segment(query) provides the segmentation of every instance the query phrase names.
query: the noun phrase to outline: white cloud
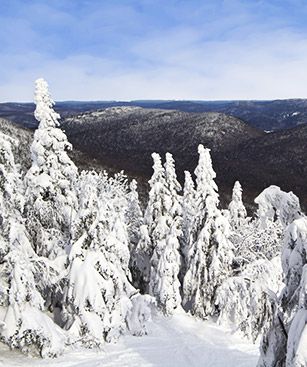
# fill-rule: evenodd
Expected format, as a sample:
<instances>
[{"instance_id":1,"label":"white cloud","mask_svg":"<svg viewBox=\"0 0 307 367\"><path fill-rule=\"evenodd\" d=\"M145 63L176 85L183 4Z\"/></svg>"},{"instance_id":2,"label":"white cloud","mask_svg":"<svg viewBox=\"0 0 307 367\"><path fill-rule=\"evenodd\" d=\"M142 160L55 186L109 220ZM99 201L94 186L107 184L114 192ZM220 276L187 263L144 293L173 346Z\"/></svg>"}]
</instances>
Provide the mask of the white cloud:
<instances>
[{"instance_id":1,"label":"white cloud","mask_svg":"<svg viewBox=\"0 0 307 367\"><path fill-rule=\"evenodd\" d=\"M0 53L1 67L5 72L0 73L0 101L32 100L33 81L38 77L44 76L49 82L53 96L58 100L107 100L156 99L263 99L307 97L307 35L286 27L279 19L272 18L271 23L259 24L259 16L254 16L250 9L232 6L229 16L226 11L231 3L227 1L220 18L206 18L203 23L193 23L193 17L188 17L186 24L177 24L165 29L155 29L133 37L125 43L124 48L114 52L90 53L70 52L68 56L56 56L52 49L41 53L35 45L31 48L28 41L25 49L8 50L2 49ZM47 38L34 32L22 22L18 24L24 33L22 40L26 40L28 31L30 41L41 44ZM56 13L53 17L60 22L63 17L73 23L77 20ZM133 21L139 20L135 12L131 12ZM241 1L231 2L238 6ZM121 40L119 49L124 45ZM207 8L208 13L213 9Z\"/></svg>"}]
</instances>

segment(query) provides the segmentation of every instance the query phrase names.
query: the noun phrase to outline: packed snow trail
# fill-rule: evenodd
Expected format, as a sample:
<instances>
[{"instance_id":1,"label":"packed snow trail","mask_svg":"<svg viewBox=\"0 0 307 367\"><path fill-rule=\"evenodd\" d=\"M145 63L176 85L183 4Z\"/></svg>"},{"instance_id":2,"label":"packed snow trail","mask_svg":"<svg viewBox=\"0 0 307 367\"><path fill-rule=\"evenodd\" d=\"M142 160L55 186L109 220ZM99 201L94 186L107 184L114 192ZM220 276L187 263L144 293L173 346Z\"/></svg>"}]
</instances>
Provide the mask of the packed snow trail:
<instances>
[{"instance_id":1,"label":"packed snow trail","mask_svg":"<svg viewBox=\"0 0 307 367\"><path fill-rule=\"evenodd\" d=\"M251 344L235 335L231 335L224 329L210 322L197 320L184 313L179 313L170 318L159 316L155 317L149 328L148 336L139 337L125 336L121 338L117 344L106 344L103 351L83 350L71 351L56 359L49 359L45 360L27 357L16 351L10 351L7 346L0 343L0 367L7 367L13 366L34 367L54 366L63 367L182 367L255 367L258 359L258 346Z\"/></svg>"}]
</instances>

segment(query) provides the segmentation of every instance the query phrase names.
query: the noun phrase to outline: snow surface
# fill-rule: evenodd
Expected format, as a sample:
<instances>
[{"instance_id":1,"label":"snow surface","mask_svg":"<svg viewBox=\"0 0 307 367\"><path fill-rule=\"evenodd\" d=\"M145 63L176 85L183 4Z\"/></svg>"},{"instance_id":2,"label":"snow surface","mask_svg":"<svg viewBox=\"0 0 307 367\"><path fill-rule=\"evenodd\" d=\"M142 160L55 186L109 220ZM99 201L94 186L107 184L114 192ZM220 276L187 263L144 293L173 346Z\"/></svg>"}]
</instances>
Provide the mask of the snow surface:
<instances>
[{"instance_id":1,"label":"snow surface","mask_svg":"<svg viewBox=\"0 0 307 367\"><path fill-rule=\"evenodd\" d=\"M173 317L155 316L153 321L150 325L148 335L143 337L123 336L117 344L105 344L103 351L85 350L71 351L56 359L43 359L26 357L17 351L12 351L0 342L0 367L6 367L14 366L33 367L53 366L66 367L152 367L156 366L171 367L191 367L195 366L216 367L255 367L258 359L258 345L251 344L235 335L231 335L228 331L212 322L198 320L182 312L177 312Z\"/></svg>"}]
</instances>

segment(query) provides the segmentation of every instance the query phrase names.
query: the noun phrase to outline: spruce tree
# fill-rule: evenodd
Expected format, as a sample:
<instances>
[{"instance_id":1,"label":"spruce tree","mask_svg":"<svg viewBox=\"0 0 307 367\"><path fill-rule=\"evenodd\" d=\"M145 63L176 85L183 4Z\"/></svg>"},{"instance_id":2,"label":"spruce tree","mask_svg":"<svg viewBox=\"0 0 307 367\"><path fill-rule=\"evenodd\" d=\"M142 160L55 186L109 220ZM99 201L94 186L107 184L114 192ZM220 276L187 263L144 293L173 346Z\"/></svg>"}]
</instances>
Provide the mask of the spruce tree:
<instances>
[{"instance_id":1,"label":"spruce tree","mask_svg":"<svg viewBox=\"0 0 307 367\"><path fill-rule=\"evenodd\" d=\"M70 261L68 280L64 294L63 318L65 323L65 327L76 339L80 339L87 346L101 346L105 341L109 342L118 339L119 335L128 328L132 333L141 334L145 332L144 318L151 300L140 296L135 288L130 284L128 237L125 225L122 221L126 212L126 204L120 201L124 198L118 193L127 191L120 188L121 184L120 180L114 179L109 179L104 175L99 175L94 172L81 172L78 188L78 195L80 199L79 210L73 225L72 246L69 257ZM136 309L142 305L142 311L135 315Z\"/></svg>"},{"instance_id":2,"label":"spruce tree","mask_svg":"<svg viewBox=\"0 0 307 367\"><path fill-rule=\"evenodd\" d=\"M24 224L23 212L24 202L24 189L19 169L14 160L12 146L18 143L0 132L0 232L0 306L4 309L3 317L0 321L0 338L12 348L18 348L25 352L29 352L39 354L43 357L54 357L62 352L66 338L64 333L60 329L45 312L44 305L45 301L42 295L42 290L46 281L45 273L52 271L46 259L37 256L33 250L30 237Z\"/></svg>"},{"instance_id":3,"label":"spruce tree","mask_svg":"<svg viewBox=\"0 0 307 367\"><path fill-rule=\"evenodd\" d=\"M287 228L282 253L282 263L285 286L280 296L275 305L275 314L268 331L264 334L261 345L261 356L258 365L262 367L269 366L278 366L301 367L306 366L307 362L306 349L306 341L307 287L307 260L306 256L307 250L307 221L306 217L302 217L293 221Z\"/></svg>"},{"instance_id":4,"label":"spruce tree","mask_svg":"<svg viewBox=\"0 0 307 367\"><path fill-rule=\"evenodd\" d=\"M228 208L230 213L230 222L234 230L238 229L240 227L245 224L246 220L247 214L245 207L242 200L242 188L239 181L236 181L233 188L232 195L232 199L230 203Z\"/></svg>"},{"instance_id":5,"label":"spruce tree","mask_svg":"<svg viewBox=\"0 0 307 367\"><path fill-rule=\"evenodd\" d=\"M159 218L166 213L165 208L165 192L166 188L165 171L162 165L160 154L154 153L152 154L153 162L153 174L149 182L150 189L148 202L144 214L144 224L140 230L140 239L136 251L136 259L135 264L140 275L140 280L139 282L142 293L148 293L148 288L150 276L150 260L153 254L155 244L157 241L155 231Z\"/></svg>"},{"instance_id":6,"label":"spruce tree","mask_svg":"<svg viewBox=\"0 0 307 367\"><path fill-rule=\"evenodd\" d=\"M184 300L183 298L184 307L192 313L199 317L204 318L208 317L216 312L215 305L216 291L221 282L231 274L231 267L233 259L233 250L232 245L229 240L230 228L228 220L223 216L218 208L219 198L218 200L217 186L214 180L216 175L213 169L209 150L200 145L198 149L199 155L199 162L195 171L197 187L196 190L196 216L191 230L190 239L190 244L187 255L187 271L184 278L183 289Z\"/></svg>"},{"instance_id":7,"label":"spruce tree","mask_svg":"<svg viewBox=\"0 0 307 367\"><path fill-rule=\"evenodd\" d=\"M35 245L35 250L38 255L46 256L52 259L60 255L65 255L65 247L69 246L70 234L70 227L77 208L77 200L74 187L77 176L77 169L66 152L72 148L64 132L59 127L59 121L60 117L53 109L54 103L49 94L47 82L42 79L38 79L35 84L35 101L36 107L34 115L40 124L34 134L34 140L31 146L32 165L25 177L26 191L25 195L26 199L26 208L27 226Z\"/></svg>"},{"instance_id":8,"label":"spruce tree","mask_svg":"<svg viewBox=\"0 0 307 367\"><path fill-rule=\"evenodd\" d=\"M190 238L192 227L196 212L196 195L194 182L189 171L184 171L185 179L183 191L182 206L182 230L181 249L183 260L183 266L181 279L183 277L186 271L187 259L188 250L190 245Z\"/></svg>"}]
</instances>

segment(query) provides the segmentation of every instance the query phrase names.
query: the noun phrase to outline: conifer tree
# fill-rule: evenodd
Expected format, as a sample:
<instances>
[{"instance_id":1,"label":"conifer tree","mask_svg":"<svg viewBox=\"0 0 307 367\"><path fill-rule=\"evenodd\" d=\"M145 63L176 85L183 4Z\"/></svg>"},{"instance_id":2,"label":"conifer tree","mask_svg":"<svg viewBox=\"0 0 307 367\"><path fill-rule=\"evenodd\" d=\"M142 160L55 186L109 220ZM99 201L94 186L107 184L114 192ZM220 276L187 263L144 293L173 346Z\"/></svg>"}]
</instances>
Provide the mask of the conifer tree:
<instances>
[{"instance_id":1,"label":"conifer tree","mask_svg":"<svg viewBox=\"0 0 307 367\"><path fill-rule=\"evenodd\" d=\"M160 192L162 196L162 210L159 217L156 218L156 225L152 235L152 240L154 248L152 256L150 260L150 274L149 293L156 298L158 306L165 314L172 314L176 308L180 307L181 299L179 289L180 285L178 277L181 261L179 251L179 239L182 234L181 229L182 220L181 215L181 201L179 195L181 188L176 176L174 159L170 153L166 153L166 161L164 165L165 175L165 180Z\"/></svg>"},{"instance_id":2,"label":"conifer tree","mask_svg":"<svg viewBox=\"0 0 307 367\"><path fill-rule=\"evenodd\" d=\"M282 254L282 263L285 286L280 296L275 305L275 313L269 329L263 336L261 347L261 356L258 365L262 367L269 366L280 366L299 367L306 366L307 362L306 349L306 340L307 288L307 261L306 257L307 249L307 220L305 216L295 220L287 227Z\"/></svg>"},{"instance_id":3,"label":"conifer tree","mask_svg":"<svg viewBox=\"0 0 307 367\"><path fill-rule=\"evenodd\" d=\"M148 305L153 301L141 297L129 281L130 275L128 267L129 259L129 254L126 228L121 221L125 214L126 209L125 205L120 203L118 195L121 183L115 179L109 179L104 175L98 175L94 172L81 172L78 188L78 195L80 199L79 210L74 223L72 241L73 245L69 256L70 262L68 281L65 291L63 316L65 323L65 327L73 335L87 346L101 346L104 342L116 340L122 332L128 328L134 333L141 334L145 332L144 318L148 313ZM142 311L135 315L136 309L142 305Z\"/></svg>"},{"instance_id":4,"label":"conifer tree","mask_svg":"<svg viewBox=\"0 0 307 367\"><path fill-rule=\"evenodd\" d=\"M232 195L232 199L229 205L230 218L230 222L234 230L238 229L240 226L244 225L246 221L247 213L244 205L242 199L242 188L239 181L236 181L234 185Z\"/></svg>"},{"instance_id":5,"label":"conifer tree","mask_svg":"<svg viewBox=\"0 0 307 367\"><path fill-rule=\"evenodd\" d=\"M147 292L156 298L159 308L167 314L171 314L180 304L180 299L178 274L180 266L179 239L181 235L181 205L178 193L181 188L176 176L174 160L171 154L167 153L165 165L163 169L160 156L153 152L154 168L153 176L149 182L150 186L149 199L144 218L144 224L141 228L141 237L137 249L137 261L138 267L142 276L143 292Z\"/></svg>"},{"instance_id":6,"label":"conifer tree","mask_svg":"<svg viewBox=\"0 0 307 367\"><path fill-rule=\"evenodd\" d=\"M133 253L137 245L139 238L140 227L143 223L143 215L142 211L140 207L139 196L137 190L137 182L133 179L129 185L130 191L127 196L127 211L126 215L128 224L128 231L130 247L130 252Z\"/></svg>"},{"instance_id":7,"label":"conifer tree","mask_svg":"<svg viewBox=\"0 0 307 367\"><path fill-rule=\"evenodd\" d=\"M144 224L141 228L140 233L140 239L136 251L136 255L137 257L135 263L138 270L139 268L140 279L139 283L141 287L141 291L144 293L148 293L148 288L150 276L150 260L153 254L155 244L157 241L155 229L161 216L165 214L165 192L166 188L165 171L162 165L160 154L154 153L152 154L153 162L153 174L149 182L150 187L149 198L144 215Z\"/></svg>"},{"instance_id":8,"label":"conifer tree","mask_svg":"<svg viewBox=\"0 0 307 367\"><path fill-rule=\"evenodd\" d=\"M184 269L182 269L182 273L184 274L186 270L185 269L187 259L186 259L189 247L189 244L192 227L196 212L196 194L193 180L189 171L185 171L185 179L183 192L182 205L182 244L181 248L184 262Z\"/></svg>"},{"instance_id":9,"label":"conifer tree","mask_svg":"<svg viewBox=\"0 0 307 367\"><path fill-rule=\"evenodd\" d=\"M143 224L143 214L140 205L137 189L137 182L133 179L129 185L130 191L127 196L127 204L126 219L128 227L127 226L129 240L130 260L129 267L131 272L133 283L138 289L141 285L140 280L142 277L139 269L137 265L138 258L137 251L137 246L141 239L141 227Z\"/></svg>"},{"instance_id":10,"label":"conifer tree","mask_svg":"<svg viewBox=\"0 0 307 367\"><path fill-rule=\"evenodd\" d=\"M36 107L34 115L40 124L34 134L34 140L31 146L32 165L25 177L26 189L26 206L27 226L34 241L36 254L53 259L61 254L65 254L64 248L69 245L71 223L77 208L77 200L74 189L74 185L77 177L77 168L68 156L67 151L71 149L71 145L67 140L65 133L59 128L59 120L60 116L53 110L54 103L49 94L47 82L42 79L38 79L35 84L35 101Z\"/></svg>"},{"instance_id":11,"label":"conifer tree","mask_svg":"<svg viewBox=\"0 0 307 367\"><path fill-rule=\"evenodd\" d=\"M233 252L232 245L229 240L230 228L228 220L223 216L218 208L218 199L217 186L214 180L216 175L213 169L209 150L200 145L198 149L199 155L199 162L195 172L197 185L196 192L196 214L190 236L190 245L187 256L187 271L184 278L183 289L184 301L184 307L199 317L204 318L215 313L215 304L216 290L223 280L231 274L231 267L233 259Z\"/></svg>"},{"instance_id":12,"label":"conifer tree","mask_svg":"<svg viewBox=\"0 0 307 367\"><path fill-rule=\"evenodd\" d=\"M166 209L169 215L174 219L182 214L181 197L179 194L182 189L180 184L177 179L175 168L175 162L171 153L166 153L166 160L164 165L165 173L165 179L166 189L169 194L165 197L171 200L165 202Z\"/></svg>"},{"instance_id":13,"label":"conifer tree","mask_svg":"<svg viewBox=\"0 0 307 367\"><path fill-rule=\"evenodd\" d=\"M52 319L44 313L44 300L41 293L45 279L45 273L51 270L49 265L44 259L37 256L33 250L30 239L24 224L23 213L24 199L24 190L19 169L15 164L11 146L18 143L0 132L0 232L0 305L4 311L2 321L0 318L0 338L12 348L18 348L25 352L39 353L42 357L54 357L62 352L66 337L59 327L55 325Z\"/></svg>"}]
</instances>

